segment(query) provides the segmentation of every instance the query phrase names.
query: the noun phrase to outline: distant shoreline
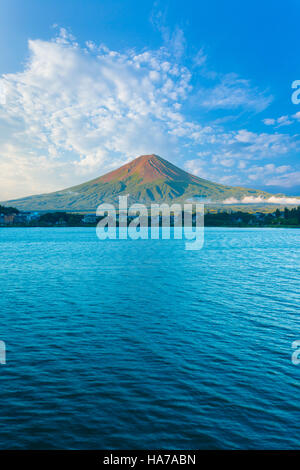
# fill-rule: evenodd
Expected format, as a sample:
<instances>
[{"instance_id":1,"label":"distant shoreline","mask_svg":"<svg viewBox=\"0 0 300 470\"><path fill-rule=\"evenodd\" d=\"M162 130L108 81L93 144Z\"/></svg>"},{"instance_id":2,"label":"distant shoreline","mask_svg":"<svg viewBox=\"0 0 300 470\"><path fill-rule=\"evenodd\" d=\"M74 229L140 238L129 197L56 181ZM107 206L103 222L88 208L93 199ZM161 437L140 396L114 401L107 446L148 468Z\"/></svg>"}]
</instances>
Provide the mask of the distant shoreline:
<instances>
[{"instance_id":1,"label":"distant shoreline","mask_svg":"<svg viewBox=\"0 0 300 470\"><path fill-rule=\"evenodd\" d=\"M35 227L96 227L102 219L104 221L100 224L104 226L109 223L116 227L119 227L119 220L125 225L138 227L141 223L144 227L160 226L179 227L183 226L190 227L202 225L207 227L250 228L300 228L300 207L290 209L286 207L280 211L278 208L274 213L252 212L253 213L240 211L232 212L210 212L202 213L192 211L187 215L184 211L177 213L173 211L162 212L162 210L155 215L151 214L142 215L139 211L133 215L126 213L125 219L121 219L121 215L115 212L111 215L104 211L102 215L90 214L83 214L63 212L58 211L45 213L31 212L22 212L15 208L11 207L0 206L0 227L28 228Z\"/></svg>"}]
</instances>

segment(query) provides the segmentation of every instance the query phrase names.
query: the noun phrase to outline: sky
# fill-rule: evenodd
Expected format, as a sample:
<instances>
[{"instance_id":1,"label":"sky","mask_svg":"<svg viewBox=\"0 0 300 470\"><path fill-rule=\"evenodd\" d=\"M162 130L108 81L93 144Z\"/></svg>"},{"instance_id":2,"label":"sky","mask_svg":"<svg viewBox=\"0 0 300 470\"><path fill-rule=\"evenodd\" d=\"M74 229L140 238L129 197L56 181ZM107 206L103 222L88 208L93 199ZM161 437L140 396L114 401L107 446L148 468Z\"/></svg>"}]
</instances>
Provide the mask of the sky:
<instances>
[{"instance_id":1,"label":"sky","mask_svg":"<svg viewBox=\"0 0 300 470\"><path fill-rule=\"evenodd\" d=\"M0 201L63 189L97 177L143 154L157 154L197 176L227 185L242 186L295 196L300 196L300 105L292 102L292 83L300 78L298 43L300 4L297 0L276 1L194 0L151 1L123 0L0 0Z\"/></svg>"}]
</instances>

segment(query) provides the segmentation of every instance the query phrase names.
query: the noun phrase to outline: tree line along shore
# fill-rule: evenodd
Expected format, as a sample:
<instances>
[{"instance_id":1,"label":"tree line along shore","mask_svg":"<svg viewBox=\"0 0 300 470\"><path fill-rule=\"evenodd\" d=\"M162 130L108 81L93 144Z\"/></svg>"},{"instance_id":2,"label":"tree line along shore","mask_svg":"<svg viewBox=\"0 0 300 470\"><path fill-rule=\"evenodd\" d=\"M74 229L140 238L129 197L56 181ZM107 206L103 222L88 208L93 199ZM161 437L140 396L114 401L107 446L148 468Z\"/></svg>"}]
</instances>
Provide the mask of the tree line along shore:
<instances>
[{"instance_id":1,"label":"tree line along shore","mask_svg":"<svg viewBox=\"0 0 300 470\"><path fill-rule=\"evenodd\" d=\"M236 227L296 227L300 228L300 206L289 209L286 206L283 210L277 209L273 212L266 213L260 212L229 211L221 210L214 212L206 211L204 218L204 222L205 226ZM13 207L0 206L0 227L53 227L66 226L71 227L92 226L96 226L99 221L103 217L98 217L94 214L89 213L85 214L57 211L41 213L37 212L28 212L20 211ZM170 221L170 226L174 225L174 216L171 212ZM134 217L128 217L128 224ZM148 225L151 226L150 216ZM162 223L162 217L160 217L160 223ZM118 226L118 217L116 223Z\"/></svg>"}]
</instances>

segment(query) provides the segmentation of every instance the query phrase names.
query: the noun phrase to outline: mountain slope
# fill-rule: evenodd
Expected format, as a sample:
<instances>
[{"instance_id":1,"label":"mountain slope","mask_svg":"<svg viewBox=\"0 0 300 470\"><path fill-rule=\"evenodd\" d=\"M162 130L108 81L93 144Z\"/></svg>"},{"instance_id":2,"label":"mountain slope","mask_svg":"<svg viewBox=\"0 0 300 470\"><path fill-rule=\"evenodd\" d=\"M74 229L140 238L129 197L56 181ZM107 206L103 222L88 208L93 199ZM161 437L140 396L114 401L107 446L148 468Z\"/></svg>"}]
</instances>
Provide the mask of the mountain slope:
<instances>
[{"instance_id":1,"label":"mountain slope","mask_svg":"<svg viewBox=\"0 0 300 470\"><path fill-rule=\"evenodd\" d=\"M60 191L8 201L5 203L23 210L71 210L90 211L95 210L100 203L104 202L117 204L119 195L128 195L128 203L139 202L148 205L155 202L162 203L185 202L192 199L203 198L215 203L221 203L226 199L233 197L239 200L245 196L261 196L265 198L273 196L263 191L237 187L227 186L211 182L188 173L160 157L152 154L139 157L117 169L91 181Z\"/></svg>"}]
</instances>

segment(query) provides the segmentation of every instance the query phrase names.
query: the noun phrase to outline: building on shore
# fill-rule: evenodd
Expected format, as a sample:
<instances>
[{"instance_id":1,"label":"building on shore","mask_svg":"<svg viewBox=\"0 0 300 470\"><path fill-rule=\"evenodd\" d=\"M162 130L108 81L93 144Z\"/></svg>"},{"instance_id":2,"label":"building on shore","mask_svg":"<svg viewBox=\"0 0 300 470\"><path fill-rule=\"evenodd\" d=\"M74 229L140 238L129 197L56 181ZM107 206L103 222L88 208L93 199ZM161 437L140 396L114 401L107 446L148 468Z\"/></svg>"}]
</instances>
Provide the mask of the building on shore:
<instances>
[{"instance_id":1,"label":"building on shore","mask_svg":"<svg viewBox=\"0 0 300 470\"><path fill-rule=\"evenodd\" d=\"M5 214L1 213L0 216L0 225L26 224L29 223L34 220L37 220L40 216L38 212L18 212L20 213L15 213Z\"/></svg>"}]
</instances>

